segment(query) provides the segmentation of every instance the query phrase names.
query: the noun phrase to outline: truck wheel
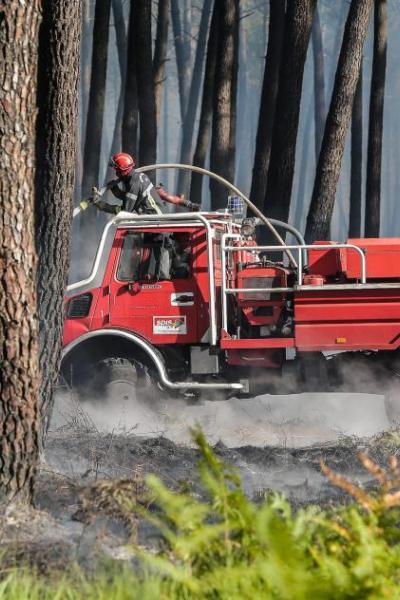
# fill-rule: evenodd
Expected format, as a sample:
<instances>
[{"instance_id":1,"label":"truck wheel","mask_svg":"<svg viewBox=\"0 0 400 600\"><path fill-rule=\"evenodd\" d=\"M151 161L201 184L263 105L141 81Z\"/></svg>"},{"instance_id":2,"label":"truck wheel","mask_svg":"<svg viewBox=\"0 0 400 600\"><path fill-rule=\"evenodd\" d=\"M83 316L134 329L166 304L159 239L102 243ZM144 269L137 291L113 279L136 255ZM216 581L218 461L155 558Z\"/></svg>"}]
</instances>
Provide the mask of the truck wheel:
<instances>
[{"instance_id":1,"label":"truck wheel","mask_svg":"<svg viewBox=\"0 0 400 600\"><path fill-rule=\"evenodd\" d=\"M148 367L137 361L120 358L113 358L99 361L85 374L85 378L78 387L78 394L81 401L118 402L126 402L130 404L144 406L148 404L156 388Z\"/></svg>"}]
</instances>

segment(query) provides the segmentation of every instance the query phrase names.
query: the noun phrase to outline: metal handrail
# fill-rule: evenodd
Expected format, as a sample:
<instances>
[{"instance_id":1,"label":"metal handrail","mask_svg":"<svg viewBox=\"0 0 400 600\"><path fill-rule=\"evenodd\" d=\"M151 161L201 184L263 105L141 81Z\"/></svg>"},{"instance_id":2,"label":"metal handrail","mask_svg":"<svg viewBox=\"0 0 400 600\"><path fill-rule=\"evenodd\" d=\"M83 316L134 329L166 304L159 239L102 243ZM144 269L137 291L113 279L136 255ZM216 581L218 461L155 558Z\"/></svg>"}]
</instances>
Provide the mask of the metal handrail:
<instances>
[{"instance_id":1,"label":"metal handrail","mask_svg":"<svg viewBox=\"0 0 400 600\"><path fill-rule=\"evenodd\" d=\"M272 292L281 292L292 291L294 288L228 288L226 278L226 256L229 252L252 251L256 251L281 252L283 248L275 246L226 246L227 239L234 240L241 240L241 234L233 234L225 233L221 239L221 288L222 328L227 331L228 322L227 313L227 295L237 293ZM303 250L327 250L350 249L355 251L359 254L361 269L361 284L366 284L366 259L363 250L353 244L339 243L341 244L312 244L288 245L287 249L292 250L296 250L298 254L297 271L297 284L301 287L303 280Z\"/></svg>"}]
</instances>

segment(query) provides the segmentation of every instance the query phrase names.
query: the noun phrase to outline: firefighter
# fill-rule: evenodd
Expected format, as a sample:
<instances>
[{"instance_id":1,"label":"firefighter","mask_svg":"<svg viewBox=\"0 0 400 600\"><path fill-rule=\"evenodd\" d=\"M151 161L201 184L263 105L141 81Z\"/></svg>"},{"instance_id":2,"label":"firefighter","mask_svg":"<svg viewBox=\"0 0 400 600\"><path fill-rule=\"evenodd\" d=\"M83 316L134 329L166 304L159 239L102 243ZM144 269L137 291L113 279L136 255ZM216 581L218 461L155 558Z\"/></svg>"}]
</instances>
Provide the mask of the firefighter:
<instances>
[{"instance_id":1,"label":"firefighter","mask_svg":"<svg viewBox=\"0 0 400 600\"><path fill-rule=\"evenodd\" d=\"M118 178L108 183L102 192L93 187L93 202L97 208L103 211L115 214L121 210L141 214L162 214L160 203L161 200L173 204L186 207L190 210L199 210L199 205L189 202L183 195L175 196L167 193L163 188L161 184L155 188L145 173L136 173L135 170L136 163L134 158L130 155L126 153L116 153L111 157L110 165L115 171ZM103 192L111 190L115 197L122 201L121 205L112 204L103 199Z\"/></svg>"}]
</instances>

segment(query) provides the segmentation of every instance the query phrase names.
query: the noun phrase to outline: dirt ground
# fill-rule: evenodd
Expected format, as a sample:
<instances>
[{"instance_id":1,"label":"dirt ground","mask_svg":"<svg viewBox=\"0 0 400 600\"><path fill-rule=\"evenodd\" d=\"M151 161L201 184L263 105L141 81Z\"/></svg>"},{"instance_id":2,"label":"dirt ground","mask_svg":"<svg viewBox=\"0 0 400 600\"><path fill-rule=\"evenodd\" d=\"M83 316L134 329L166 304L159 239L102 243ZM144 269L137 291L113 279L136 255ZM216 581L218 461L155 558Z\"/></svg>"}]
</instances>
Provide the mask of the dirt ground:
<instances>
[{"instance_id":1,"label":"dirt ground","mask_svg":"<svg viewBox=\"0 0 400 600\"><path fill-rule=\"evenodd\" d=\"M121 520L115 505L108 498L112 486L124 485L121 481L137 481L139 488L148 473L156 474L171 488L177 489L183 484L197 485L196 464L198 453L191 443L188 427L196 422L201 425L219 457L239 470L246 491L250 497L259 498L268 490L284 492L295 506L313 503L323 505L344 500L340 492L329 484L320 471L320 460L324 459L331 468L368 485L369 480L357 461L357 451L362 450L379 462L385 462L389 454L398 454L397 444L381 432L388 427L381 398L365 395L300 395L288 397L260 397L252 401L219 401L196 405L178 401L170 403L168 410L160 405L150 410L136 407L135 415L126 405L89 402L83 408L72 398L62 394L58 397L54 417L42 462L36 490L36 511L22 511L12 506L0 520L0 539L9 561L27 560L42 570L74 561L90 568L105 556L120 560L131 559L131 553L127 544L132 534L132 525ZM157 537L150 527L140 521L135 540L148 547L157 543Z\"/></svg>"}]
</instances>

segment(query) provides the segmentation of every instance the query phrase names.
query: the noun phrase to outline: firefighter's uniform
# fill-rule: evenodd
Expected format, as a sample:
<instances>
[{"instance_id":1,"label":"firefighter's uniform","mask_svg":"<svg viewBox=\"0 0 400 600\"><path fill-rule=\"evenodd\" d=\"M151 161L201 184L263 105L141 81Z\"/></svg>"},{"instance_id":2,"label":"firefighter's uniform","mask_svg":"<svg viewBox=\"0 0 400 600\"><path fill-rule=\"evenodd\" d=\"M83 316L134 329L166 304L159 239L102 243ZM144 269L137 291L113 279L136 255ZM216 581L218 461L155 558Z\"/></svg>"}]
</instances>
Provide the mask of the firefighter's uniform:
<instances>
[{"instance_id":1,"label":"firefighter's uniform","mask_svg":"<svg viewBox=\"0 0 400 600\"><path fill-rule=\"evenodd\" d=\"M163 214L160 205L160 198L149 178L145 173L135 173L134 171L129 175L115 180L107 184L107 188L111 190L115 197L121 200L121 204L116 205L109 202L100 197L95 201L96 206L101 210L109 213L116 214L122 210L141 214Z\"/></svg>"}]
</instances>

